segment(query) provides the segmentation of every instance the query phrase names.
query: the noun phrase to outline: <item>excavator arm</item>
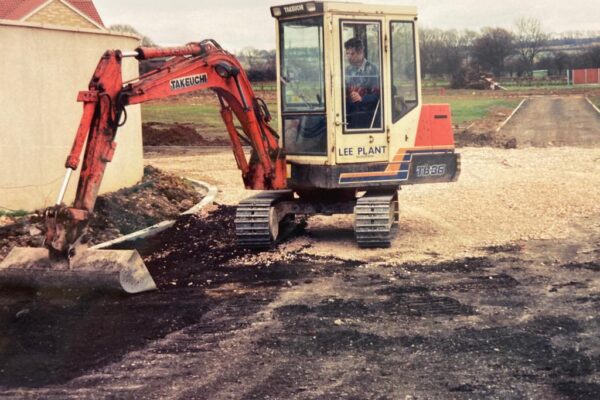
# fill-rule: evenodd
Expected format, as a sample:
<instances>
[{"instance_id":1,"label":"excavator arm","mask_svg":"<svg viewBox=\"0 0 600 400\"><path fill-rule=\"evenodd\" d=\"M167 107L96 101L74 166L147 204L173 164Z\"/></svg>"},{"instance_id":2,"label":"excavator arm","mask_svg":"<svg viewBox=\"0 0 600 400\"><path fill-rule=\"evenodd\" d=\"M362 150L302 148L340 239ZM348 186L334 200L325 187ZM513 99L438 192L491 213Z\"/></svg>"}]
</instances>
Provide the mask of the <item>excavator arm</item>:
<instances>
[{"instance_id":1,"label":"excavator arm","mask_svg":"<svg viewBox=\"0 0 600 400\"><path fill-rule=\"evenodd\" d=\"M216 93L221 107L221 115L231 140L233 153L247 189L268 190L286 188L286 171L285 154L279 146L279 137L268 123L271 118L265 103L255 95L245 72L237 59L212 40L206 40L199 43L192 43L182 47L166 48L153 48L141 47L132 52L106 51L100 60L87 90L79 93L78 101L83 102L83 115L66 163L67 172L55 206L46 211L46 236L45 245L55 257L71 256L79 244L86 241L85 235L107 164L113 158L117 145L115 138L119 127L126 123L126 106L202 90L211 90ZM139 60L172 57L164 65L129 82L122 82L121 63L124 57L134 57ZM75 199L72 207L65 206L62 202L71 173L78 168L84 146L85 150ZM242 141L251 145L252 151L248 160L242 147ZM241 124L242 132L238 131L234 123L234 115Z\"/></svg>"}]
</instances>

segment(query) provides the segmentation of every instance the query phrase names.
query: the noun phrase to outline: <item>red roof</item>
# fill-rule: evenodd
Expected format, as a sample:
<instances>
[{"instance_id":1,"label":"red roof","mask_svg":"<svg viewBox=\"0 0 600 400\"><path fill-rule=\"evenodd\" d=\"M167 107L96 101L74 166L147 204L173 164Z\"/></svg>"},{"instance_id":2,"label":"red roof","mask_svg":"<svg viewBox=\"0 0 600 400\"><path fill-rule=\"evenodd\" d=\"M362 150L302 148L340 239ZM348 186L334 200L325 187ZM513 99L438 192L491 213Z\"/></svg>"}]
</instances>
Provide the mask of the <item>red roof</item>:
<instances>
[{"instance_id":1,"label":"red roof","mask_svg":"<svg viewBox=\"0 0 600 400\"><path fill-rule=\"evenodd\" d=\"M48 0L0 0L0 19L4 19L19 20L26 16L36 9L50 1ZM101 26L105 26L104 25L94 5L92 0L66 0L69 4L94 21Z\"/></svg>"}]
</instances>

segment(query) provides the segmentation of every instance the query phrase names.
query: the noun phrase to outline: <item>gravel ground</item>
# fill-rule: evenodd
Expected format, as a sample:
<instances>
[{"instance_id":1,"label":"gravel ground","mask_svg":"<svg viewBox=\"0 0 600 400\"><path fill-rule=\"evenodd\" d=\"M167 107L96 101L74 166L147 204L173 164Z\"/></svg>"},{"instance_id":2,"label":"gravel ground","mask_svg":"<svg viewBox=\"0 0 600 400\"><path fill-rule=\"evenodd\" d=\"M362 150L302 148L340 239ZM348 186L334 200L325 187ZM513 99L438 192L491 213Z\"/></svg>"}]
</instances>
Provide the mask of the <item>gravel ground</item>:
<instances>
[{"instance_id":1,"label":"gravel ground","mask_svg":"<svg viewBox=\"0 0 600 400\"><path fill-rule=\"evenodd\" d=\"M282 254L290 248L308 247L303 251L311 254L369 261L436 261L481 254L482 247L536 239L558 239L577 236L582 226L598 228L600 213L600 148L532 148L505 150L488 148L460 148L462 156L462 173L457 183L406 186L400 193L400 233L390 249L359 249L353 242L352 216L314 217L308 220L307 234L284 245ZM216 201L225 204L235 204L241 199L253 193L244 189L231 152L224 151L217 154L188 155L175 157L169 155L147 154L147 162L165 170L217 184L220 191Z\"/></svg>"}]
</instances>

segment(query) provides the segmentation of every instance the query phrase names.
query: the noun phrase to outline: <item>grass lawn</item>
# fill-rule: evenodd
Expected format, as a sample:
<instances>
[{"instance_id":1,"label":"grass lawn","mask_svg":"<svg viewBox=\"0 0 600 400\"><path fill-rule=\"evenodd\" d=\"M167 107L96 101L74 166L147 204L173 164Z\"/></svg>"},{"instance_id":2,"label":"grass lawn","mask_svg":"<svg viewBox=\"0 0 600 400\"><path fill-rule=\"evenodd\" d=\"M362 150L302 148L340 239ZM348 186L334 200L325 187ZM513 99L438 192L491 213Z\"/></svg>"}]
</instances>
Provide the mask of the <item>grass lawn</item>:
<instances>
[{"instance_id":1,"label":"grass lawn","mask_svg":"<svg viewBox=\"0 0 600 400\"><path fill-rule=\"evenodd\" d=\"M600 110L600 95L593 95L595 96L590 96L588 97L593 104L595 104Z\"/></svg>"},{"instance_id":2,"label":"grass lawn","mask_svg":"<svg viewBox=\"0 0 600 400\"><path fill-rule=\"evenodd\" d=\"M537 90L542 91L563 92L567 93L571 91L584 89L593 87L593 85L579 85L553 84L547 84L545 85L509 85L503 86L509 91L513 91L517 92L522 91Z\"/></svg>"},{"instance_id":3,"label":"grass lawn","mask_svg":"<svg viewBox=\"0 0 600 400\"><path fill-rule=\"evenodd\" d=\"M215 98L214 104L208 101L200 104L174 103L142 104L142 122L179 123L191 123L203 126L208 131L224 131L218 103ZM515 108L521 100L517 98L503 98L479 96L473 96L466 94L448 94L444 96L424 94L424 103L449 103L451 107L453 123L458 124L483 118L494 108L498 107ZM277 111L276 103L269 102L268 106L273 118L270 126L277 127Z\"/></svg>"},{"instance_id":4,"label":"grass lawn","mask_svg":"<svg viewBox=\"0 0 600 400\"><path fill-rule=\"evenodd\" d=\"M462 124L468 121L472 121L483 118L493 109L499 107L514 108L520 103L521 99L517 98L495 98L463 95L459 96L455 96L449 95L445 96L433 95L424 95L424 104L446 103L450 104L452 115L452 122L455 124Z\"/></svg>"},{"instance_id":5,"label":"grass lawn","mask_svg":"<svg viewBox=\"0 0 600 400\"><path fill-rule=\"evenodd\" d=\"M214 104L207 103L205 104L168 103L170 104L142 104L142 122L148 122L173 123L191 123L201 125L211 129L223 130L224 125L219 111L220 107L215 97ZM273 119L271 126L276 127L277 121L276 104L267 104L272 115Z\"/></svg>"},{"instance_id":6,"label":"grass lawn","mask_svg":"<svg viewBox=\"0 0 600 400\"><path fill-rule=\"evenodd\" d=\"M219 108L218 104L200 104L172 103L167 104L142 104L142 122L149 122L172 123L190 123L206 125L213 127L222 126L223 123L219 112Z\"/></svg>"}]
</instances>

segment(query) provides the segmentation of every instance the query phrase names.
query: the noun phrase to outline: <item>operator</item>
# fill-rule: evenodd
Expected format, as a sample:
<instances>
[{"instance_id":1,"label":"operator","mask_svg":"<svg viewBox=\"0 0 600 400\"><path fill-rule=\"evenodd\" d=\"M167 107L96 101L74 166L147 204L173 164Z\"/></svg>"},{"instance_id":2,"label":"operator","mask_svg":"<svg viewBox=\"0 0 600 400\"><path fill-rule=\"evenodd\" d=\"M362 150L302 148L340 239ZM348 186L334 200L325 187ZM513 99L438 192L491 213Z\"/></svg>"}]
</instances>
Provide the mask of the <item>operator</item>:
<instances>
[{"instance_id":1,"label":"operator","mask_svg":"<svg viewBox=\"0 0 600 400\"><path fill-rule=\"evenodd\" d=\"M344 43L345 51L347 62L345 70L346 78L346 120L348 129L377 129L381 128L380 113L381 106L380 101L380 77L378 68L366 59L362 40L358 38L351 38Z\"/></svg>"}]
</instances>

